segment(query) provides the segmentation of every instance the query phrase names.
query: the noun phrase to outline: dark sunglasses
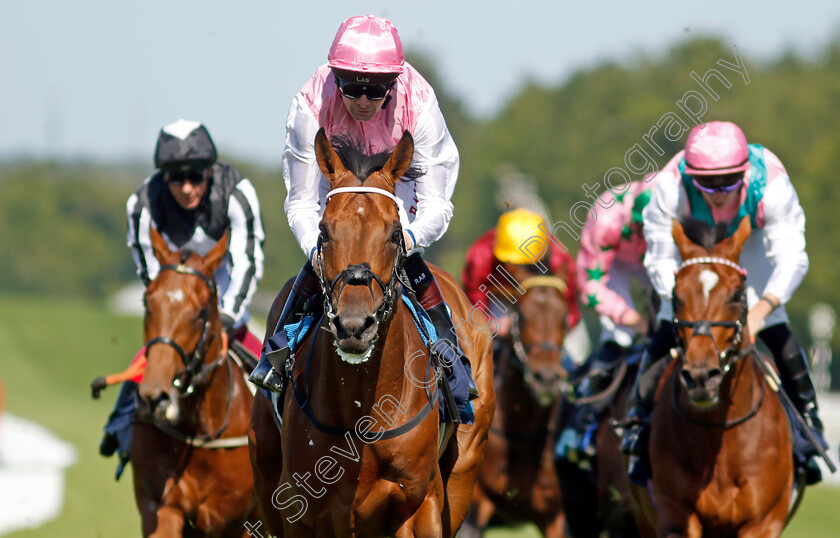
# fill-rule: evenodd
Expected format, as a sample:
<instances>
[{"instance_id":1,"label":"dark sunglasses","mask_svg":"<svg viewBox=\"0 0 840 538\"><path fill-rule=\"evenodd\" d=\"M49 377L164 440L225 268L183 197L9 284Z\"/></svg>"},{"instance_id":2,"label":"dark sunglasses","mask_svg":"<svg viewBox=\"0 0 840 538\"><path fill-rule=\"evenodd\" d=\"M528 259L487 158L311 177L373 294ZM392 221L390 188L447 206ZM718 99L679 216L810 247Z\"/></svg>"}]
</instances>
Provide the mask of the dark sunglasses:
<instances>
[{"instance_id":1,"label":"dark sunglasses","mask_svg":"<svg viewBox=\"0 0 840 538\"><path fill-rule=\"evenodd\" d=\"M391 82L377 84L371 83L361 83L343 80L335 76L336 83L341 94L349 99L354 100L359 99L363 95L367 96L369 100L376 101L384 99L395 83Z\"/></svg>"},{"instance_id":2,"label":"dark sunglasses","mask_svg":"<svg viewBox=\"0 0 840 538\"><path fill-rule=\"evenodd\" d=\"M717 193L724 194L732 192L740 188L743 183L743 178L740 178L733 183L727 185L705 186L699 183L696 179L692 179L693 185L699 190L707 194L713 194Z\"/></svg>"},{"instance_id":3,"label":"dark sunglasses","mask_svg":"<svg viewBox=\"0 0 840 538\"><path fill-rule=\"evenodd\" d=\"M201 185L206 180L204 171L178 171L172 172L167 170L164 174L164 179L168 185L182 186L185 182L195 186Z\"/></svg>"}]
</instances>

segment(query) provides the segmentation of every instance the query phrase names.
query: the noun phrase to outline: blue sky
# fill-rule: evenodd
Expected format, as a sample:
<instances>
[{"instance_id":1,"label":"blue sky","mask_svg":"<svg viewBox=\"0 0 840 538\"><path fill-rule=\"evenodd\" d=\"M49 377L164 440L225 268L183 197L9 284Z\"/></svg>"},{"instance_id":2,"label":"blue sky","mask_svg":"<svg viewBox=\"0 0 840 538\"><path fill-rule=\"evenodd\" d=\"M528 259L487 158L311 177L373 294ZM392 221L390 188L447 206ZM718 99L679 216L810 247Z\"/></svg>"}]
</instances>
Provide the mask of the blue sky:
<instances>
[{"instance_id":1,"label":"blue sky","mask_svg":"<svg viewBox=\"0 0 840 538\"><path fill-rule=\"evenodd\" d=\"M180 117L205 121L222 153L276 164L282 151L285 117L294 94L324 60L339 22L352 15L371 13L390 18L396 24L406 49L427 53L435 62L450 91L464 100L470 111L483 117L491 114L527 79L557 84L576 69L605 59L628 60L640 51L655 55L688 36L712 33L723 37L746 56L768 59L788 47L808 56L840 33L840 2L829 0L791 2L722 0L607 2L521 2L437 0L402 2L336 0L227 2L182 0L136 2L33 0L0 0L0 158L21 155L37 156L86 157L113 160L129 157L150 160L159 127Z\"/></svg>"}]
</instances>

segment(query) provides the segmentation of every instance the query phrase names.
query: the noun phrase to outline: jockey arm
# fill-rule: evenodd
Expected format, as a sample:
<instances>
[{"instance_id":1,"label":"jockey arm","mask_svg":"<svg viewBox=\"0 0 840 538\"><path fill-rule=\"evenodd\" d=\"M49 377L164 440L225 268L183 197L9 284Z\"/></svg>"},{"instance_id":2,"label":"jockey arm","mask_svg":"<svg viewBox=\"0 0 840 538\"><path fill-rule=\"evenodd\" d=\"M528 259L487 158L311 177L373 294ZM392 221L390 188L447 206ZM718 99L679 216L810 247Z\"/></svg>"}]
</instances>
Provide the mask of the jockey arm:
<instances>
[{"instance_id":1,"label":"jockey arm","mask_svg":"<svg viewBox=\"0 0 840 538\"><path fill-rule=\"evenodd\" d=\"M263 255L262 246L264 239L264 233L260 208L256 192L249 180L243 178L236 185L228 201L228 217L230 224L230 237L228 249L230 260L230 282L220 299L220 312L223 318L227 317L236 328L244 323L248 307L263 273Z\"/></svg>"},{"instance_id":2,"label":"jockey arm","mask_svg":"<svg viewBox=\"0 0 840 538\"><path fill-rule=\"evenodd\" d=\"M672 235L673 220L679 218L678 207L682 204L686 204L679 185L679 176L674 174L670 164L660 174L650 201L643 211L644 229L646 244L646 251L644 259L644 266L650 278L652 287L662 300L658 316L660 320L671 321L672 316L671 297L675 281L675 274L680 258L680 254Z\"/></svg>"},{"instance_id":3,"label":"jockey arm","mask_svg":"<svg viewBox=\"0 0 840 538\"><path fill-rule=\"evenodd\" d=\"M454 207L450 201L457 182L459 167L459 153L447 128L436 98L432 98L427 102L424 110L418 118L417 126L413 134L415 147L412 165L420 168L426 173L416 180L417 213L414 219L406 228L406 232L411 235L415 246L427 247L442 237L447 229L452 216Z\"/></svg>"},{"instance_id":4,"label":"jockey arm","mask_svg":"<svg viewBox=\"0 0 840 538\"><path fill-rule=\"evenodd\" d=\"M595 223L581 232L580 247L577 258L577 274L581 300L584 304L595 308L597 313L608 317L618 325L630 326L639 324L642 320L638 312L610 287L610 274L616 255L616 250L622 241L622 232L626 225L631 224L630 215L623 205L617 205L602 212Z\"/></svg>"}]
</instances>

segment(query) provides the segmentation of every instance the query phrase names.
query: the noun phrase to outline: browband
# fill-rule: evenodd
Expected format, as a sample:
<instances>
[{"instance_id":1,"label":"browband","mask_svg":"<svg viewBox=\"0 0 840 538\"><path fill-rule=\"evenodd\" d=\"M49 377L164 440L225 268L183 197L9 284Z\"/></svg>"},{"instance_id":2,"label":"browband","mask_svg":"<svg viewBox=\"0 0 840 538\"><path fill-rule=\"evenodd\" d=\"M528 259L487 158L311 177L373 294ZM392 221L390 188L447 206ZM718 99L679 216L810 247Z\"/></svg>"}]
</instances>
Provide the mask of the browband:
<instances>
[{"instance_id":1,"label":"browband","mask_svg":"<svg viewBox=\"0 0 840 538\"><path fill-rule=\"evenodd\" d=\"M326 203L333 195L343 193L374 193L383 195L391 199L399 207L397 199L394 194L382 189L374 187L358 186L354 187L342 187L334 189L328 192L326 196Z\"/></svg>"}]
</instances>

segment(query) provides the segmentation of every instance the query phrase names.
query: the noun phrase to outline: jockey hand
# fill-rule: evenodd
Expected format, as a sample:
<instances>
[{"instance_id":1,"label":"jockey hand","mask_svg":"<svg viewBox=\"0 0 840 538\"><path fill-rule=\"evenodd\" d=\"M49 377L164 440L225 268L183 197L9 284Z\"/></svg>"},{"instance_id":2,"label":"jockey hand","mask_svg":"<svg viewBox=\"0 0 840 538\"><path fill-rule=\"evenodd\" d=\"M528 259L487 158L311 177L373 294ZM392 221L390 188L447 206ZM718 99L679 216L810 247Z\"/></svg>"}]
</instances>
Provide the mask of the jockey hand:
<instances>
[{"instance_id":1,"label":"jockey hand","mask_svg":"<svg viewBox=\"0 0 840 538\"><path fill-rule=\"evenodd\" d=\"M406 252L412 250L416 245L414 240L411 234L407 230L403 230L403 236Z\"/></svg>"},{"instance_id":2,"label":"jockey hand","mask_svg":"<svg viewBox=\"0 0 840 538\"><path fill-rule=\"evenodd\" d=\"M93 399L99 399L101 391L107 387L108 385L106 378L102 376L95 378L91 383L91 394Z\"/></svg>"},{"instance_id":3,"label":"jockey hand","mask_svg":"<svg viewBox=\"0 0 840 538\"><path fill-rule=\"evenodd\" d=\"M749 310L747 317L747 329L750 343L755 344L756 334L764 328L764 322L767 316L781 304L779 300L774 294L764 294L760 300Z\"/></svg>"},{"instance_id":4,"label":"jockey hand","mask_svg":"<svg viewBox=\"0 0 840 538\"><path fill-rule=\"evenodd\" d=\"M221 352L221 356L225 356L228 354L230 338L227 331L222 331L221 337L222 347Z\"/></svg>"},{"instance_id":5,"label":"jockey hand","mask_svg":"<svg viewBox=\"0 0 840 538\"><path fill-rule=\"evenodd\" d=\"M496 320L498 324L499 329L496 335L500 337L505 337L509 336L513 321L511 316L507 315L500 315Z\"/></svg>"},{"instance_id":6,"label":"jockey hand","mask_svg":"<svg viewBox=\"0 0 840 538\"><path fill-rule=\"evenodd\" d=\"M644 336L647 332L648 325L646 320L636 311L632 309L630 309L622 315L620 324L633 330L637 335Z\"/></svg>"}]
</instances>

